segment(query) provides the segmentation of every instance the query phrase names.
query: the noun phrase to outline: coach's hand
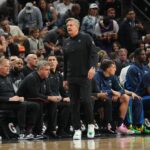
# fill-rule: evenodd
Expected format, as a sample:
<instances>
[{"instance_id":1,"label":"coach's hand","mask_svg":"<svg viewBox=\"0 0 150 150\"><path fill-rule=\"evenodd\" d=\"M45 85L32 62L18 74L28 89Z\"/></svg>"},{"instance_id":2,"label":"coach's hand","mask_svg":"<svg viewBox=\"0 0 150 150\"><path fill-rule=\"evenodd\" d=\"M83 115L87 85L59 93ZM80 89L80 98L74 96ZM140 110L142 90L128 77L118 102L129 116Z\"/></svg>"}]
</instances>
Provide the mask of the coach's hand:
<instances>
[{"instance_id":1,"label":"coach's hand","mask_svg":"<svg viewBox=\"0 0 150 150\"><path fill-rule=\"evenodd\" d=\"M53 102L57 102L56 103L61 101L62 97L60 96L48 96L48 100Z\"/></svg>"},{"instance_id":2,"label":"coach's hand","mask_svg":"<svg viewBox=\"0 0 150 150\"><path fill-rule=\"evenodd\" d=\"M88 79L91 80L92 80L95 74L95 68L93 67L92 66L88 72Z\"/></svg>"},{"instance_id":3,"label":"coach's hand","mask_svg":"<svg viewBox=\"0 0 150 150\"><path fill-rule=\"evenodd\" d=\"M17 101L20 102L18 101L23 102L24 101L24 97L14 96L12 97L11 98L10 96L9 101Z\"/></svg>"},{"instance_id":4,"label":"coach's hand","mask_svg":"<svg viewBox=\"0 0 150 150\"><path fill-rule=\"evenodd\" d=\"M68 81L64 80L66 81L63 81L63 86L65 90L68 90L69 89L68 85Z\"/></svg>"}]
</instances>

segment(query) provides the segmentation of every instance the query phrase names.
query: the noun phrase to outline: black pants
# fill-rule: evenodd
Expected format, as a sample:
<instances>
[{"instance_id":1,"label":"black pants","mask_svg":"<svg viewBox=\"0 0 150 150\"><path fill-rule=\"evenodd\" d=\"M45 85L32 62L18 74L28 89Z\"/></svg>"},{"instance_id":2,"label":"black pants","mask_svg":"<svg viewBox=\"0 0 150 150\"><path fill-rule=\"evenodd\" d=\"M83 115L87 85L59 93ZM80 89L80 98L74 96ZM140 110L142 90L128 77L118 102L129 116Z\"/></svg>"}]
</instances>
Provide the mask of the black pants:
<instances>
[{"instance_id":1,"label":"black pants","mask_svg":"<svg viewBox=\"0 0 150 150\"><path fill-rule=\"evenodd\" d=\"M24 130L26 127L26 123L27 121L27 126L30 126L30 128L33 128L37 119L37 114L39 110L38 105L36 103L32 102L28 102L24 101L26 102L13 102L1 103L0 105L0 109L5 110L11 110L15 112L17 119L18 125L20 129L20 130Z\"/></svg>"},{"instance_id":2,"label":"black pants","mask_svg":"<svg viewBox=\"0 0 150 150\"><path fill-rule=\"evenodd\" d=\"M36 134L41 134L42 133L43 121L43 103L33 102L37 104L36 105L38 108L38 110L36 114L36 118L35 121L34 119L35 123L33 130L33 133Z\"/></svg>"},{"instance_id":3,"label":"black pants","mask_svg":"<svg viewBox=\"0 0 150 150\"><path fill-rule=\"evenodd\" d=\"M59 132L63 131L66 131L67 129L67 125L68 125L71 114L71 110L70 103L66 102L62 102L58 103L58 129L59 127L58 132L61 131Z\"/></svg>"},{"instance_id":4,"label":"black pants","mask_svg":"<svg viewBox=\"0 0 150 150\"><path fill-rule=\"evenodd\" d=\"M71 96L71 106L72 118L72 122L75 129L75 130L80 129L81 125L80 124L80 105L83 105L84 112L86 119L87 124L93 124L94 120L93 114L92 103L90 96L91 94L91 81L85 78L78 78L76 79L69 79L69 88Z\"/></svg>"},{"instance_id":5,"label":"black pants","mask_svg":"<svg viewBox=\"0 0 150 150\"><path fill-rule=\"evenodd\" d=\"M112 122L112 108L113 106L112 105L113 103L111 99L108 99L104 101L100 100L95 101L95 108L96 112L99 108L103 107L101 108L104 108L104 116L103 121L104 125L108 125L107 124Z\"/></svg>"},{"instance_id":6,"label":"black pants","mask_svg":"<svg viewBox=\"0 0 150 150\"><path fill-rule=\"evenodd\" d=\"M46 133L48 134L53 131L56 131L57 119L57 103L51 102L48 103L47 102L44 108L45 114L45 121L47 124L47 128Z\"/></svg>"},{"instance_id":7,"label":"black pants","mask_svg":"<svg viewBox=\"0 0 150 150\"><path fill-rule=\"evenodd\" d=\"M46 132L47 134L53 131L56 131L56 126L58 121L58 125L59 131L65 130L67 127L68 121L69 123L70 111L70 105L69 103L61 102L58 103L50 102L46 104L45 111L46 111L45 118L45 122L47 122L47 128Z\"/></svg>"}]
</instances>

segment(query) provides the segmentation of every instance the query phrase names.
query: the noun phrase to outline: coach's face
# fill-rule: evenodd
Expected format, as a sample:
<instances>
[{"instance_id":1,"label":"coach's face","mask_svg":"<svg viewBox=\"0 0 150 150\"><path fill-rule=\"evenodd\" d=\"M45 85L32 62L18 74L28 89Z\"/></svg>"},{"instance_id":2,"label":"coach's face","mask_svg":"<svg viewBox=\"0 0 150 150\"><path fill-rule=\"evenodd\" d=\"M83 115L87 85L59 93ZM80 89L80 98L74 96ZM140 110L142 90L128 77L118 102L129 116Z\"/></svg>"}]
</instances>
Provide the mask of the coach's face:
<instances>
[{"instance_id":1,"label":"coach's face","mask_svg":"<svg viewBox=\"0 0 150 150\"><path fill-rule=\"evenodd\" d=\"M40 75L42 79L44 79L48 78L48 77L50 73L50 66L48 65L45 66L40 69Z\"/></svg>"},{"instance_id":2,"label":"coach's face","mask_svg":"<svg viewBox=\"0 0 150 150\"><path fill-rule=\"evenodd\" d=\"M73 37L77 35L79 31L79 27L78 26L74 21L71 20L67 22L67 31L70 36Z\"/></svg>"}]
</instances>

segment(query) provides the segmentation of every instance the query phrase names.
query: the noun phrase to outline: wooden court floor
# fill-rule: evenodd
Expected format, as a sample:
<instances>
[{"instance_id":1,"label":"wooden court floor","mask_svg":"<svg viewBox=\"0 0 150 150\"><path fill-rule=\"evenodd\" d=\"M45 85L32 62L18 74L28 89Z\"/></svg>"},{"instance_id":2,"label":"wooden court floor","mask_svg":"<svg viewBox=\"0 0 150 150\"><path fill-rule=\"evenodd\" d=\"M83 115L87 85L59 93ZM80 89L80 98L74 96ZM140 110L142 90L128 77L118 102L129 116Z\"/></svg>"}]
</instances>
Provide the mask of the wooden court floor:
<instances>
[{"instance_id":1,"label":"wooden court floor","mask_svg":"<svg viewBox=\"0 0 150 150\"><path fill-rule=\"evenodd\" d=\"M0 150L81 150L79 149L84 150L150 150L150 136L139 136L135 137L109 137L99 138L92 140L72 141L74 140L52 141L49 140L45 141L27 141L9 142L4 142L4 143L0 141Z\"/></svg>"}]
</instances>

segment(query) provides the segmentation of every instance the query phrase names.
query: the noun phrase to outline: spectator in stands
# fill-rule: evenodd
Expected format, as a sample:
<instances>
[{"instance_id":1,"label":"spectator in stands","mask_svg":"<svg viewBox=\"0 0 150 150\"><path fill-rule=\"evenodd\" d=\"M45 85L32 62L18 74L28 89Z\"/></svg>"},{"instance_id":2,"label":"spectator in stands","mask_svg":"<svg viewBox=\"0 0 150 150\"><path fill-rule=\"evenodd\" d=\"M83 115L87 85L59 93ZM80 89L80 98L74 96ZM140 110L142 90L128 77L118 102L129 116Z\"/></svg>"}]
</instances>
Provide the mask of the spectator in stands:
<instances>
[{"instance_id":1,"label":"spectator in stands","mask_svg":"<svg viewBox=\"0 0 150 150\"><path fill-rule=\"evenodd\" d=\"M112 48L112 52L116 53L115 54L115 57L118 58L118 54L119 50L121 47L120 43L117 41L113 43Z\"/></svg>"},{"instance_id":2,"label":"spectator in stands","mask_svg":"<svg viewBox=\"0 0 150 150\"><path fill-rule=\"evenodd\" d=\"M132 63L134 63L134 53L131 53L129 56L130 64L127 66L121 69L121 71L119 77L120 82L123 87L124 87L124 83L126 82L126 75L128 70Z\"/></svg>"},{"instance_id":3,"label":"spectator in stands","mask_svg":"<svg viewBox=\"0 0 150 150\"><path fill-rule=\"evenodd\" d=\"M55 0L57 1L53 1L52 4L55 8L56 8L58 4L62 2L62 0Z\"/></svg>"},{"instance_id":4,"label":"spectator in stands","mask_svg":"<svg viewBox=\"0 0 150 150\"><path fill-rule=\"evenodd\" d=\"M18 46L14 41L12 35L10 33L6 36L5 36L7 43L7 45L5 55L6 58L10 58L10 56L19 56L19 53Z\"/></svg>"},{"instance_id":5,"label":"spectator in stands","mask_svg":"<svg viewBox=\"0 0 150 150\"><path fill-rule=\"evenodd\" d=\"M34 138L32 130L35 124L37 118L37 114L39 110L39 108L37 104L33 102L28 102L24 101L24 97L16 95L16 94L14 91L13 84L12 86L11 78L7 75L9 75L9 70L10 66L9 61L8 59L0 59L0 104L0 109L5 110L11 110L14 112L16 112L17 116L16 114L18 125L20 130L20 134L19 139L32 139ZM28 120L27 121L26 118L27 116L29 117ZM26 125L26 121L29 123L27 124ZM27 130L24 129L28 128L27 129ZM30 115L30 118L29 116L28 115Z\"/></svg>"},{"instance_id":6,"label":"spectator in stands","mask_svg":"<svg viewBox=\"0 0 150 150\"><path fill-rule=\"evenodd\" d=\"M30 54L26 57L27 65L23 68L22 72L23 71L24 76L26 76L32 72L36 70L37 62L38 62L37 57L37 55L35 54Z\"/></svg>"},{"instance_id":7,"label":"spectator in stands","mask_svg":"<svg viewBox=\"0 0 150 150\"><path fill-rule=\"evenodd\" d=\"M24 34L28 35L29 33L30 28L36 28L41 29L43 26L42 15L38 7L34 6L33 5L31 2L27 2L29 3L26 3L25 7L19 12L18 17L18 26L21 28L24 33Z\"/></svg>"},{"instance_id":8,"label":"spectator in stands","mask_svg":"<svg viewBox=\"0 0 150 150\"><path fill-rule=\"evenodd\" d=\"M109 54L112 50L112 46L114 41L115 42L116 41L118 37L117 35L119 28L118 23L114 20L113 20L108 17L104 17L103 20L101 20L97 23L95 27L96 41L96 45L100 47L101 49L106 50Z\"/></svg>"},{"instance_id":9,"label":"spectator in stands","mask_svg":"<svg viewBox=\"0 0 150 150\"><path fill-rule=\"evenodd\" d=\"M81 25L81 30L85 32L86 33L90 34L94 39L95 37L95 27L97 23L101 20L101 16L100 18L98 11L99 9L97 4L95 3L93 3L89 5L89 11L88 15L84 17Z\"/></svg>"},{"instance_id":10,"label":"spectator in stands","mask_svg":"<svg viewBox=\"0 0 150 150\"><path fill-rule=\"evenodd\" d=\"M119 49L118 53L118 57L115 61L116 65L116 75L119 76L122 68L126 67L127 66L131 63L130 62L127 58L127 50L124 48L120 48L122 49Z\"/></svg>"},{"instance_id":11,"label":"spectator in stands","mask_svg":"<svg viewBox=\"0 0 150 150\"><path fill-rule=\"evenodd\" d=\"M0 22L0 26L1 26L5 33L8 33L12 35L14 42L23 41L27 39L27 38L23 33L19 27L15 25L10 25L10 24L9 20L5 17L6 18L1 18Z\"/></svg>"},{"instance_id":12,"label":"spectator in stands","mask_svg":"<svg viewBox=\"0 0 150 150\"><path fill-rule=\"evenodd\" d=\"M59 16L60 17L66 13L66 11L70 9L71 10L73 3L72 5L71 0L63 0L63 1L57 4L56 9Z\"/></svg>"},{"instance_id":13,"label":"spectator in stands","mask_svg":"<svg viewBox=\"0 0 150 150\"><path fill-rule=\"evenodd\" d=\"M107 16L111 18L111 19L115 19L116 17L116 12L114 8L111 7L107 9Z\"/></svg>"},{"instance_id":14,"label":"spectator in stands","mask_svg":"<svg viewBox=\"0 0 150 150\"><path fill-rule=\"evenodd\" d=\"M48 54L62 55L62 52L61 47L62 47L65 35L66 35L65 30L63 27L59 27L61 28L58 28L54 30L49 31L45 36L44 39L44 43L46 51L46 56L50 55Z\"/></svg>"},{"instance_id":15,"label":"spectator in stands","mask_svg":"<svg viewBox=\"0 0 150 150\"><path fill-rule=\"evenodd\" d=\"M123 21L120 26L119 35L119 39L122 47L126 48L127 49L129 54L135 50L135 49L139 47L138 46L139 41L144 33L144 27L140 21L138 20L137 20L135 11L133 9L129 9L126 15L126 17Z\"/></svg>"},{"instance_id":16,"label":"spectator in stands","mask_svg":"<svg viewBox=\"0 0 150 150\"><path fill-rule=\"evenodd\" d=\"M2 30L4 29L0 29L0 57L5 56L3 55L7 52L6 51L7 44L5 36L8 35Z\"/></svg>"},{"instance_id":17,"label":"spectator in stands","mask_svg":"<svg viewBox=\"0 0 150 150\"><path fill-rule=\"evenodd\" d=\"M146 50L146 56L149 52L150 54L150 45L149 45L145 48Z\"/></svg>"},{"instance_id":18,"label":"spectator in stands","mask_svg":"<svg viewBox=\"0 0 150 150\"><path fill-rule=\"evenodd\" d=\"M89 6L89 2L86 1L88 0L75 0L75 3L79 4L81 8L81 12L83 13L80 13L80 17L82 21L83 18L84 17L88 14ZM94 3L94 1L90 2L93 3Z\"/></svg>"},{"instance_id":19,"label":"spectator in stands","mask_svg":"<svg viewBox=\"0 0 150 150\"><path fill-rule=\"evenodd\" d=\"M100 63L105 59L109 58L109 57L106 51L102 50L101 49L98 53L99 59L99 63Z\"/></svg>"},{"instance_id":20,"label":"spectator in stands","mask_svg":"<svg viewBox=\"0 0 150 150\"><path fill-rule=\"evenodd\" d=\"M143 50L147 49L146 48L145 42L141 40L139 40L138 47L139 48Z\"/></svg>"},{"instance_id":21,"label":"spectator in stands","mask_svg":"<svg viewBox=\"0 0 150 150\"><path fill-rule=\"evenodd\" d=\"M65 23L66 19L70 18L71 17L75 18L81 21L80 16L79 17L81 10L80 5L78 4L73 4L71 10L70 9L66 11L66 13L60 17L57 21L57 26L60 27L65 27Z\"/></svg>"},{"instance_id":22,"label":"spectator in stands","mask_svg":"<svg viewBox=\"0 0 150 150\"><path fill-rule=\"evenodd\" d=\"M150 34L146 34L146 36L144 38L144 42L148 44L150 44Z\"/></svg>"},{"instance_id":23,"label":"spectator in stands","mask_svg":"<svg viewBox=\"0 0 150 150\"><path fill-rule=\"evenodd\" d=\"M19 27L14 25L10 25L10 24L9 20L5 17L6 18L2 18L0 21L0 24L4 31L7 33L12 35L13 40L18 46L19 53L25 53L26 56L29 52L29 43L26 36L25 36Z\"/></svg>"},{"instance_id":24,"label":"spectator in stands","mask_svg":"<svg viewBox=\"0 0 150 150\"><path fill-rule=\"evenodd\" d=\"M43 25L44 27L48 27L48 31L49 30L55 27L56 25L57 18L57 14L55 8L49 5L46 1L47 0L39 0L39 4L38 5L42 15Z\"/></svg>"},{"instance_id":25,"label":"spectator in stands","mask_svg":"<svg viewBox=\"0 0 150 150\"><path fill-rule=\"evenodd\" d=\"M36 3L40 0L17 0L21 6L22 7L24 7L25 6L27 2L33 2L34 4L38 4Z\"/></svg>"},{"instance_id":26,"label":"spectator in stands","mask_svg":"<svg viewBox=\"0 0 150 150\"><path fill-rule=\"evenodd\" d=\"M40 30L36 28L34 28L30 30L30 37L28 38L30 46L30 53L35 54L37 54L41 59L44 58L45 50L43 40L40 36Z\"/></svg>"}]
</instances>

